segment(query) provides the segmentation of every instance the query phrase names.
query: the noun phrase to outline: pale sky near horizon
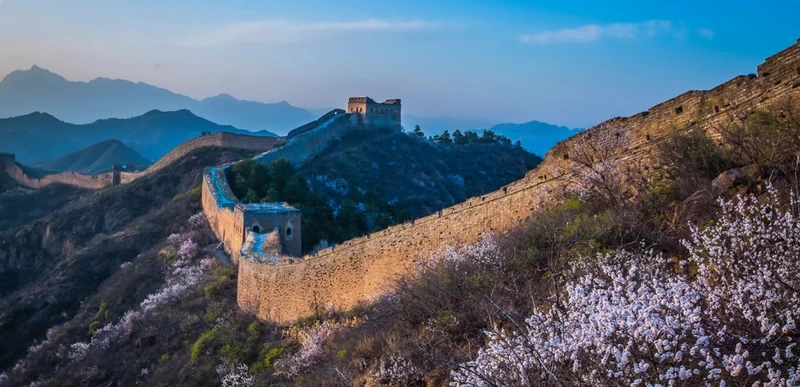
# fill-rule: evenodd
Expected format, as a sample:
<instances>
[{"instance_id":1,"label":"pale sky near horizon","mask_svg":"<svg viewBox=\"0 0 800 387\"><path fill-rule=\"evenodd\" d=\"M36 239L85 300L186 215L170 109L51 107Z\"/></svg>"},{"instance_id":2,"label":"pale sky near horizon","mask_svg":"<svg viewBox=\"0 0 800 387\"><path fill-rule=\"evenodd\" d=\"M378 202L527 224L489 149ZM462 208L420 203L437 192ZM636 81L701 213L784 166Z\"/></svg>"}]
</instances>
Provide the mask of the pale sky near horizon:
<instances>
[{"instance_id":1,"label":"pale sky near horizon","mask_svg":"<svg viewBox=\"0 0 800 387\"><path fill-rule=\"evenodd\" d=\"M555 6L532 0L483 1L459 0L350 1L345 3L317 0L287 2L230 0L0 0L0 76L35 64L75 81L103 77L145 82L199 99L223 93L244 99L268 102L285 101L304 108L343 107L348 96L367 95L377 99L402 98L405 113L511 122L540 121L581 128L614 116L630 115L691 89L708 89L735 76L751 73L764 58L794 43L800 36L800 4L799 0L731 1L675 0L656 5L641 1L564 1Z\"/></svg>"}]
</instances>

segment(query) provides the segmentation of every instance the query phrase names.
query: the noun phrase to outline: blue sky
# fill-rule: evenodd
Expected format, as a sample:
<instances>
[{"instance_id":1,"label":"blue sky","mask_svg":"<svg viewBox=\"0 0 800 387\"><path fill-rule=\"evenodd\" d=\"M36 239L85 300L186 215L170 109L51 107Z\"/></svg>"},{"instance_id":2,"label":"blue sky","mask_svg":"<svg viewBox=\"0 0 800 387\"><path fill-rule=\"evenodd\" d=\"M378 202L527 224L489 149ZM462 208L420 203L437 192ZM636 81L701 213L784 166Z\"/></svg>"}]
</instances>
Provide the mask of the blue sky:
<instances>
[{"instance_id":1,"label":"blue sky","mask_svg":"<svg viewBox=\"0 0 800 387\"><path fill-rule=\"evenodd\" d=\"M764 58L794 43L800 36L800 0L727 1L673 0L668 2L622 1L505 1L448 0L352 1L135 0L0 0L0 75L36 64L74 80L89 80L96 77L121 78L150 83L200 99L225 92L240 98L269 102L285 100L300 107L343 107L348 96L367 95L377 98L403 98L405 112L430 116L447 116L502 122L542 121L571 126L588 126L613 116L633 114L690 89L708 89L739 74L753 73Z\"/></svg>"}]
</instances>

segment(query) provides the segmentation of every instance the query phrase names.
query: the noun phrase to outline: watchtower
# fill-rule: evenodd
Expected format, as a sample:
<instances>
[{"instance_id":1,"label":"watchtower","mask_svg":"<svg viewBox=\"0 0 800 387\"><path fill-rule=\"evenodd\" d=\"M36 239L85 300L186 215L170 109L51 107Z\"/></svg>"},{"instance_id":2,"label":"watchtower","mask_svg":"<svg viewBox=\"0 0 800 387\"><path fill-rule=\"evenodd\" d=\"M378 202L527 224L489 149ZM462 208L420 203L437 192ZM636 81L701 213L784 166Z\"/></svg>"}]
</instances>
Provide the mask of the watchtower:
<instances>
[{"instance_id":1,"label":"watchtower","mask_svg":"<svg viewBox=\"0 0 800 387\"><path fill-rule=\"evenodd\" d=\"M236 204L235 211L237 214L241 212L241 220L243 224L243 236L246 240L248 233L263 234L267 234L274 231L277 232L280 238L282 253L291 256L302 256L301 223L301 211L285 203Z\"/></svg>"},{"instance_id":2,"label":"watchtower","mask_svg":"<svg viewBox=\"0 0 800 387\"><path fill-rule=\"evenodd\" d=\"M401 99L388 99L381 103L379 103L369 97L349 97L347 113L360 114L360 123L365 126L387 127L397 130L401 130Z\"/></svg>"},{"instance_id":3,"label":"watchtower","mask_svg":"<svg viewBox=\"0 0 800 387\"><path fill-rule=\"evenodd\" d=\"M112 186L116 186L120 184L121 182L121 173L123 169L121 165L117 164L113 164L115 165L112 165Z\"/></svg>"}]
</instances>

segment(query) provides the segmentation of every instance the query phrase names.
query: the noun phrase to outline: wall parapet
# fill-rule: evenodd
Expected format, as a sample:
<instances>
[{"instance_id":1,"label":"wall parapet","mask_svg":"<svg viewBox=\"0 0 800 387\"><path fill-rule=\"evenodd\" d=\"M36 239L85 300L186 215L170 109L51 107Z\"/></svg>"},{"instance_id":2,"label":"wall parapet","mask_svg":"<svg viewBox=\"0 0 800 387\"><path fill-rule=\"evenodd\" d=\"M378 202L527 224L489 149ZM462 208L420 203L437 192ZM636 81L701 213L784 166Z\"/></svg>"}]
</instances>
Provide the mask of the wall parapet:
<instances>
[{"instance_id":1,"label":"wall parapet","mask_svg":"<svg viewBox=\"0 0 800 387\"><path fill-rule=\"evenodd\" d=\"M334 246L291 263L278 261L268 266L242 259L239 266L237 301L240 307L263 320L289 322L313 313L313 305L329 305L341 309L348 309L379 294L392 290L396 280L409 272L417 261L441 246L454 243L471 243L487 233L503 233L517 226L541 210L558 203L559 194L570 188L570 183L566 177L578 168L572 157L581 144L624 131L632 140L614 153L621 162L650 151L655 144L677 131L689 127L698 127L711 131L716 124L725 123L735 109L769 105L784 97L800 97L800 52L800 42L767 59L759 69L759 76L738 76L708 91L690 91L652 107L645 112L628 117L619 117L602 123L559 143L547 153L544 161L522 179L486 195L476 197L428 216Z\"/></svg>"}]
</instances>

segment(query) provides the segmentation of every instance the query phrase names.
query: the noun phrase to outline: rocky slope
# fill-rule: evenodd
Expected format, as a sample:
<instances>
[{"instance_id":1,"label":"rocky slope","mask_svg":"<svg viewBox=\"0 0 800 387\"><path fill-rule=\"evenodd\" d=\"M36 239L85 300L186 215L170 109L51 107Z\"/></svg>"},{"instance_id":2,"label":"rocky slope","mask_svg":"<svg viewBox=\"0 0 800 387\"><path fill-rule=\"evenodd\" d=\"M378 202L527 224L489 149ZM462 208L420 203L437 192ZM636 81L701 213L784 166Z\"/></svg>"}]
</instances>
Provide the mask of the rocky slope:
<instances>
[{"instance_id":1,"label":"rocky slope","mask_svg":"<svg viewBox=\"0 0 800 387\"><path fill-rule=\"evenodd\" d=\"M0 196L0 207L4 215L0 225L0 275L4 279L0 285L0 353L0 368L5 369L21 356L34 339L42 336L49 327L71 319L79 308L81 300L97 292L99 286L116 271L121 263L132 260L174 231L178 220L182 222L199 209L199 184L204 167L252 156L253 152L209 148L193 152L164 170L126 185L95 191L91 191L56 185L28 193L7 193Z\"/></svg>"}]
</instances>

